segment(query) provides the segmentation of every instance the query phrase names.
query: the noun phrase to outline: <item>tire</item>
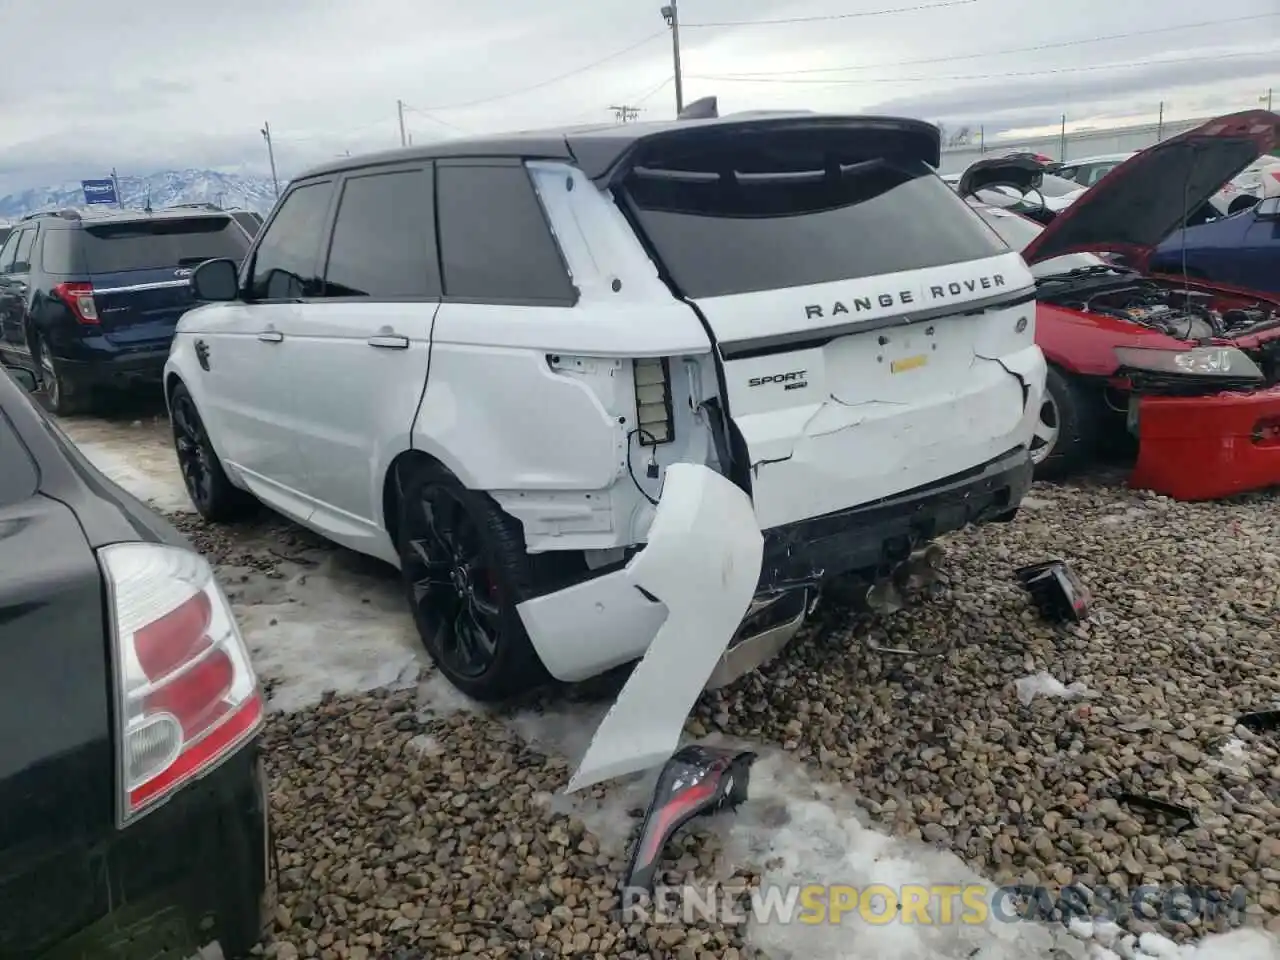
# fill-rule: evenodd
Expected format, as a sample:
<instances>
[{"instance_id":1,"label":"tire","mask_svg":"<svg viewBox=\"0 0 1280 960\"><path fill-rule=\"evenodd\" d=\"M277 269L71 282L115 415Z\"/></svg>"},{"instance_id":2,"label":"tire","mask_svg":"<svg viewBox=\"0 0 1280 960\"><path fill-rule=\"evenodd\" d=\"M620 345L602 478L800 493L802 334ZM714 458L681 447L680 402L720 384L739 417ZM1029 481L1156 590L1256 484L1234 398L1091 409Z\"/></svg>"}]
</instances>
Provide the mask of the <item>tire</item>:
<instances>
[{"instance_id":1,"label":"tire","mask_svg":"<svg viewBox=\"0 0 1280 960\"><path fill-rule=\"evenodd\" d=\"M403 467L398 478L398 543L403 581L422 643L439 669L457 689L477 701L502 701L541 686L550 679L525 630L516 606L531 594L548 571L569 559L551 554L534 558L527 555L520 524L500 510L488 495L469 490L450 471L434 461L421 460Z\"/></svg>"},{"instance_id":2,"label":"tire","mask_svg":"<svg viewBox=\"0 0 1280 960\"><path fill-rule=\"evenodd\" d=\"M67 416L87 412L91 405L88 387L75 381L46 346L38 334L33 334L31 342L33 363L39 383L44 391L48 408L54 415Z\"/></svg>"},{"instance_id":3,"label":"tire","mask_svg":"<svg viewBox=\"0 0 1280 960\"><path fill-rule=\"evenodd\" d=\"M1045 398L1037 431L1033 438L1031 451L1036 480L1060 480L1076 472L1093 460L1098 445L1100 432L1100 398L1089 392L1088 386L1065 374L1052 365L1047 369Z\"/></svg>"},{"instance_id":4,"label":"tire","mask_svg":"<svg viewBox=\"0 0 1280 960\"><path fill-rule=\"evenodd\" d=\"M249 493L234 486L228 478L212 445L194 402L185 385L178 383L170 393L169 404L175 451L185 487L195 509L206 521L218 523L240 519L257 509L257 501Z\"/></svg>"},{"instance_id":5,"label":"tire","mask_svg":"<svg viewBox=\"0 0 1280 960\"><path fill-rule=\"evenodd\" d=\"M1246 209L1250 209L1258 203L1257 198L1247 195L1234 198L1228 208L1228 215L1233 215Z\"/></svg>"}]
</instances>

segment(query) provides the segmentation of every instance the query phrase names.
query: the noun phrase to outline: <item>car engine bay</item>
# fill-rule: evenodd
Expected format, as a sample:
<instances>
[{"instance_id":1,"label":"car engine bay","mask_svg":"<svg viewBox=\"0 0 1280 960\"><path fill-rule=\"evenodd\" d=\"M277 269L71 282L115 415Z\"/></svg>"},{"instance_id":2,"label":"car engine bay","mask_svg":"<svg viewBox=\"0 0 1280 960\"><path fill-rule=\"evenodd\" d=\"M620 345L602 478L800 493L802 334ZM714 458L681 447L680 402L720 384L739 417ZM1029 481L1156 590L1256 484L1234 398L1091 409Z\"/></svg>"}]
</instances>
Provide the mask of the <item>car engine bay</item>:
<instances>
[{"instance_id":1,"label":"car engine bay","mask_svg":"<svg viewBox=\"0 0 1280 960\"><path fill-rule=\"evenodd\" d=\"M1215 339L1232 338L1259 331L1271 325L1280 325L1280 310L1265 302L1230 299L1194 289L1172 288L1153 280L1138 280L1120 287L1108 286L1095 292L1079 289L1067 291L1047 299L1061 306L1078 311L1112 316L1152 328L1172 337L1193 342L1207 342Z\"/></svg>"}]
</instances>

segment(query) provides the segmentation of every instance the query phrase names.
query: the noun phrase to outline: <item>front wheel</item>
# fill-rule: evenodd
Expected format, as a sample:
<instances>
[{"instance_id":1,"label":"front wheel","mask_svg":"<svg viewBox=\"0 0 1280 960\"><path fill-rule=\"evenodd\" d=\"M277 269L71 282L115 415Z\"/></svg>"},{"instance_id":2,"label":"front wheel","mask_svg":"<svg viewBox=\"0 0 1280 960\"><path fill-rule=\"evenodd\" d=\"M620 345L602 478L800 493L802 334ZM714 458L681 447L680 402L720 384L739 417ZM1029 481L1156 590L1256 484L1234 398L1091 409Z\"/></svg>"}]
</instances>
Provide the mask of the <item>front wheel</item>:
<instances>
[{"instance_id":1,"label":"front wheel","mask_svg":"<svg viewBox=\"0 0 1280 960\"><path fill-rule=\"evenodd\" d=\"M175 451L185 487L196 511L206 520L212 522L225 522L243 517L256 507L256 502L250 494L234 486L227 476L213 447L193 399L185 386L179 382L173 389L169 402Z\"/></svg>"},{"instance_id":2,"label":"front wheel","mask_svg":"<svg viewBox=\"0 0 1280 960\"><path fill-rule=\"evenodd\" d=\"M1037 424L1033 433L1030 452L1036 479L1055 480L1064 478L1077 471L1093 459L1099 436L1099 398L1089 391L1088 386L1050 366L1047 371L1045 391Z\"/></svg>"},{"instance_id":3,"label":"front wheel","mask_svg":"<svg viewBox=\"0 0 1280 960\"><path fill-rule=\"evenodd\" d=\"M405 467L400 479L399 550L403 577L421 640L441 672L462 692L479 701L501 700L520 694L545 682L548 676L530 641L516 606L533 588L533 564L525 551L520 525L499 510L485 494L469 490L442 465L424 462Z\"/></svg>"}]
</instances>

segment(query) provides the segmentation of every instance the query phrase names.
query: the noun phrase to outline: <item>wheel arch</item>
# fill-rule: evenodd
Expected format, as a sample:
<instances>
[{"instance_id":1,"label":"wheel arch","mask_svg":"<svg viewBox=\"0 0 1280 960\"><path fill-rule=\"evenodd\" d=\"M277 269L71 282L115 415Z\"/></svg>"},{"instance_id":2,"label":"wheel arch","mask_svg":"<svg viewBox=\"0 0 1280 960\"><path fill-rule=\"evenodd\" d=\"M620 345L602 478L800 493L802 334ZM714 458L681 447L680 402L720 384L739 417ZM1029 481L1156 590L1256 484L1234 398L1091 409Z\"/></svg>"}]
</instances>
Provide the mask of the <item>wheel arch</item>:
<instances>
[{"instance_id":1,"label":"wheel arch","mask_svg":"<svg viewBox=\"0 0 1280 960\"><path fill-rule=\"evenodd\" d=\"M381 496L381 506L384 529L390 537L393 548L398 549L399 539L399 479L402 471L417 464L426 464L440 466L454 474L468 489L473 489L465 472L459 470L455 464L417 447L400 450L389 462L383 476Z\"/></svg>"}]
</instances>

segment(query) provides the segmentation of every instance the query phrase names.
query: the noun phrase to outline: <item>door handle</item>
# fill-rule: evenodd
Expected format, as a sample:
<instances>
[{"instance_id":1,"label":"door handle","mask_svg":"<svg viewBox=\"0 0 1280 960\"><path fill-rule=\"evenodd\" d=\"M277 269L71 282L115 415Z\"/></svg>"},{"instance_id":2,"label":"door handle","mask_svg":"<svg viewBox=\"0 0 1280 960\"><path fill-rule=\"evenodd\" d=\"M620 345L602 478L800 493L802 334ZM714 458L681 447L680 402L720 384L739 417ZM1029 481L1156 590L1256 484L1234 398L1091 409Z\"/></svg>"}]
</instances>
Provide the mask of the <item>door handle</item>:
<instances>
[{"instance_id":1,"label":"door handle","mask_svg":"<svg viewBox=\"0 0 1280 960\"><path fill-rule=\"evenodd\" d=\"M380 348L389 349L407 349L409 346L409 340L407 337L395 335L379 335L368 338L367 342L369 346Z\"/></svg>"},{"instance_id":2,"label":"door handle","mask_svg":"<svg viewBox=\"0 0 1280 960\"><path fill-rule=\"evenodd\" d=\"M275 330L269 330L261 332L257 335L257 339L262 342L277 343L283 341L283 334Z\"/></svg>"}]
</instances>

